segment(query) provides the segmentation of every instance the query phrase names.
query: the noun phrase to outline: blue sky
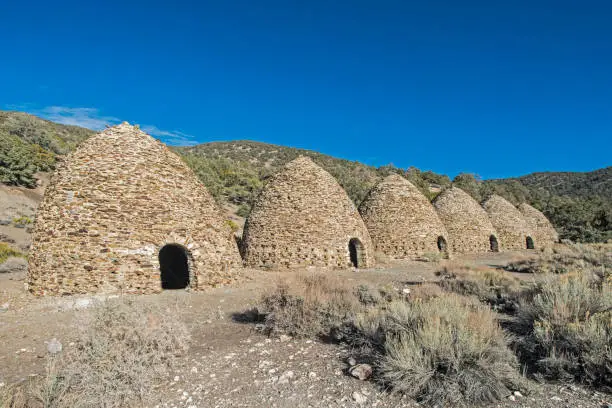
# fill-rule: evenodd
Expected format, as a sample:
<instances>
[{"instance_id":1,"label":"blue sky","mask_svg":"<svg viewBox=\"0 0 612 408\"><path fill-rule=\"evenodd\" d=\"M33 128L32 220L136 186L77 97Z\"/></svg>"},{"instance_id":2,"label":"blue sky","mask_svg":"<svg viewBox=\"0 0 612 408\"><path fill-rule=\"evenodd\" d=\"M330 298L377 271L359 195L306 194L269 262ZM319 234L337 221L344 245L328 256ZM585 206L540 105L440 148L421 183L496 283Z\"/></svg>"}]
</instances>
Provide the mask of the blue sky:
<instances>
[{"instance_id":1,"label":"blue sky","mask_svg":"<svg viewBox=\"0 0 612 408\"><path fill-rule=\"evenodd\" d=\"M585 171L612 165L612 2L602 0L460 1L267 0L179 1L31 1L4 1L0 7L0 108L24 110L61 122L100 128L105 124L125 120L139 124L156 137L174 144L245 139L305 148L374 165L416 166L453 176L460 172L474 172L485 178L516 176L536 171Z\"/></svg>"}]
</instances>

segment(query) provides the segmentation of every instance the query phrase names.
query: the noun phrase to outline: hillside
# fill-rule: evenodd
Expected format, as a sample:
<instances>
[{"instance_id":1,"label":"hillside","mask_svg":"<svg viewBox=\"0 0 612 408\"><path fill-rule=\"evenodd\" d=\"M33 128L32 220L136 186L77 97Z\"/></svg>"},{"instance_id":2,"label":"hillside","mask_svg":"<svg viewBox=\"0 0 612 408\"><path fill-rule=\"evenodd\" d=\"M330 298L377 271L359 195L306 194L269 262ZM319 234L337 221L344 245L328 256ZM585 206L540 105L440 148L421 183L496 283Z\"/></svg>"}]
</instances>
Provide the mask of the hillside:
<instances>
[{"instance_id":1,"label":"hillside","mask_svg":"<svg viewBox=\"0 0 612 408\"><path fill-rule=\"evenodd\" d=\"M239 206L240 215L246 215L250 209L250 202L261 189L266 179L273 174L286 163L301 155L309 156L318 164L335 176L354 202L359 203L378 179L380 171L375 168L360 163L335 158L311 151L249 141L237 141L233 142L218 142L201 144L193 147L175 148L195 171L217 199L226 200Z\"/></svg>"},{"instance_id":2,"label":"hillside","mask_svg":"<svg viewBox=\"0 0 612 408\"><path fill-rule=\"evenodd\" d=\"M522 184L530 188L543 188L557 195L586 198L596 196L612 198L612 167L607 167L595 171L582 173L578 172L551 172L533 173L516 179Z\"/></svg>"},{"instance_id":3,"label":"hillside","mask_svg":"<svg viewBox=\"0 0 612 408\"><path fill-rule=\"evenodd\" d=\"M83 140L93 134L91 130L74 126L68 126L55 123L21 112L12 112L0 111L0 183L12 185L20 185L32 188L36 182L34 173L48 171L54 168L57 157L67 153L72 150Z\"/></svg>"},{"instance_id":4,"label":"hillside","mask_svg":"<svg viewBox=\"0 0 612 408\"><path fill-rule=\"evenodd\" d=\"M612 239L612 166L590 172L557 172L535 173L517 178L484 181L482 190L485 194L492 192L500 194L515 204L526 201L543 211L560 233L560 237L577 241L594 242L604 241Z\"/></svg>"},{"instance_id":5,"label":"hillside","mask_svg":"<svg viewBox=\"0 0 612 408\"><path fill-rule=\"evenodd\" d=\"M471 174L460 174L451 182L448 176L414 168L400 169L392 166L372 167L359 162L336 158L313 151L250 141L206 143L190 147L172 147L194 171L220 203L228 203L241 218L248 215L252 201L262 188L266 180L287 162L301 155L309 156L336 178L357 206L364 199L371 188L379 179L391 173L403 174L430 199L452 183L462 188L480 202L492 193L499 194L515 204L527 202L542 210L551 220L563 238L590 242L612 239L612 167L585 173L557 172L531 174L516 178L481 181ZM30 187L36 184L35 173L52 170L58 157L71 150L94 132L88 129L57 124L20 112L0 112L0 183Z\"/></svg>"}]
</instances>

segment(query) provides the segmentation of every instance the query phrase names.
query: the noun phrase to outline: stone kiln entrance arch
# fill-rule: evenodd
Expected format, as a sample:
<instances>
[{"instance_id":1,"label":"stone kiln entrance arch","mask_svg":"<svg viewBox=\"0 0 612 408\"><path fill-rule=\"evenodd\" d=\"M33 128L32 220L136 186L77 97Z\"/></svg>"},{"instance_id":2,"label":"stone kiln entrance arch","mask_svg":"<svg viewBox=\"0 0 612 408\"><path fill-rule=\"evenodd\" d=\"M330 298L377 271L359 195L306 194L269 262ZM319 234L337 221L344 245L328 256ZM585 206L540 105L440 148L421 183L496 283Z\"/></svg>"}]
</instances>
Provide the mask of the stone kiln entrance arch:
<instances>
[{"instance_id":1,"label":"stone kiln entrance arch","mask_svg":"<svg viewBox=\"0 0 612 408\"><path fill-rule=\"evenodd\" d=\"M447 250L447 244L446 240L443 236L439 236L437 239L437 246L439 251L442 252L446 252Z\"/></svg>"},{"instance_id":2,"label":"stone kiln entrance arch","mask_svg":"<svg viewBox=\"0 0 612 408\"><path fill-rule=\"evenodd\" d=\"M534 242L531 236L527 236L526 239L526 248L529 249L535 249Z\"/></svg>"},{"instance_id":3,"label":"stone kiln entrance arch","mask_svg":"<svg viewBox=\"0 0 612 408\"><path fill-rule=\"evenodd\" d=\"M159 259L161 275L161 283L162 289L183 289L189 286L190 282L189 257L188 252L183 246L176 244L168 244L161 248L159 252Z\"/></svg>"},{"instance_id":4,"label":"stone kiln entrance arch","mask_svg":"<svg viewBox=\"0 0 612 408\"><path fill-rule=\"evenodd\" d=\"M489 242L490 240L490 251L493 252L499 252L499 246L498 241L495 235L490 235Z\"/></svg>"},{"instance_id":5,"label":"stone kiln entrance arch","mask_svg":"<svg viewBox=\"0 0 612 408\"><path fill-rule=\"evenodd\" d=\"M356 268L362 267L366 264L364 248L361 242L358 238L351 238L348 245L349 246L349 250L351 265Z\"/></svg>"}]
</instances>

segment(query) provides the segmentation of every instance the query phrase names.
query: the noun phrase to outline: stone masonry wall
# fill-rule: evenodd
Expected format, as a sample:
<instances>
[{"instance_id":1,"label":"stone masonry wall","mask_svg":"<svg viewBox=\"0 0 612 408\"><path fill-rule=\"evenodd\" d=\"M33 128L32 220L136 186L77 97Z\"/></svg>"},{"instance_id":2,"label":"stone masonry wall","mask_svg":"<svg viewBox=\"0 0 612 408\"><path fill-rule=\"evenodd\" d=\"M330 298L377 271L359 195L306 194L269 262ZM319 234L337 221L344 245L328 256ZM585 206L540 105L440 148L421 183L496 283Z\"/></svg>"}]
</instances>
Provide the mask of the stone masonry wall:
<instances>
[{"instance_id":1,"label":"stone masonry wall","mask_svg":"<svg viewBox=\"0 0 612 408\"><path fill-rule=\"evenodd\" d=\"M349 241L356 237L362 244L364 253L360 254L365 263L359 267L370 267L373 263L372 243L367 230L356 208L343 189L332 176L306 157L299 157L289 163L269 181L254 203L252 210L246 222L242 242L243 257L246 265L256 267L279 268L291 268L311 266L338 268L350 267Z\"/></svg>"},{"instance_id":2,"label":"stone masonry wall","mask_svg":"<svg viewBox=\"0 0 612 408\"><path fill-rule=\"evenodd\" d=\"M533 238L535 248L549 247L559 240L558 234L550 222L543 213L526 203L521 203L518 208L521 213L522 213Z\"/></svg>"},{"instance_id":3,"label":"stone masonry wall","mask_svg":"<svg viewBox=\"0 0 612 408\"><path fill-rule=\"evenodd\" d=\"M136 128L124 123L91 137L61 163L53 177L37 214L27 280L30 291L37 295L105 292L148 293L161 291L158 255L160 248L169 243L179 244L188 250L190 261L190 288L195 289L223 284L232 280L241 263L237 247L229 228L225 223L211 196L188 167L164 145Z\"/></svg>"},{"instance_id":4,"label":"stone masonry wall","mask_svg":"<svg viewBox=\"0 0 612 408\"><path fill-rule=\"evenodd\" d=\"M431 203L418 189L402 176L394 174L385 178L374 187L359 208L361 214L377 251L381 252L394 259L417 258L427 253L438 253L438 237L442 237L448 242L448 234Z\"/></svg>"},{"instance_id":5,"label":"stone masonry wall","mask_svg":"<svg viewBox=\"0 0 612 408\"><path fill-rule=\"evenodd\" d=\"M505 250L518 250L526 248L526 239L529 234L527 224L521 212L512 204L500 196L496 195L492 195L483 203L483 207L488 214L491 222L499 235L498 237L500 249Z\"/></svg>"},{"instance_id":6,"label":"stone masonry wall","mask_svg":"<svg viewBox=\"0 0 612 408\"><path fill-rule=\"evenodd\" d=\"M463 253L482 253L490 251L490 243L489 239L491 235L498 237L497 233L490 221L486 212L471 196L462 190L456 187L452 187L442 192L434 201L433 204L448 233L450 247L452 252Z\"/></svg>"}]
</instances>

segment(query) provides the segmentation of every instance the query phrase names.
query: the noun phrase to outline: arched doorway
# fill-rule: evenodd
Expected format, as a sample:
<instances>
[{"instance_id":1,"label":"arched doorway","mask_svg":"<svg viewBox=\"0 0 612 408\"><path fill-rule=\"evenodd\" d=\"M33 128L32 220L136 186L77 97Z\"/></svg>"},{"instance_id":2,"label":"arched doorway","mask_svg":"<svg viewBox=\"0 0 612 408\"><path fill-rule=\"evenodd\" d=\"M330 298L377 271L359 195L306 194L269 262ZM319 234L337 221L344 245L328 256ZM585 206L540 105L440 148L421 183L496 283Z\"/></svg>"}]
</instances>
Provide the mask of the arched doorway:
<instances>
[{"instance_id":1,"label":"arched doorway","mask_svg":"<svg viewBox=\"0 0 612 408\"><path fill-rule=\"evenodd\" d=\"M534 242L532 238L533 237L527 236L526 239L526 248L529 249L535 249Z\"/></svg>"},{"instance_id":2,"label":"arched doorway","mask_svg":"<svg viewBox=\"0 0 612 408\"><path fill-rule=\"evenodd\" d=\"M187 250L179 244L168 244L161 248L159 252L159 259L161 275L161 281L162 289L183 289L189 286L190 281L189 266L189 260Z\"/></svg>"},{"instance_id":3,"label":"arched doorway","mask_svg":"<svg viewBox=\"0 0 612 408\"><path fill-rule=\"evenodd\" d=\"M442 252L446 252L447 250L447 243L444 237L443 236L439 236L437 239L437 246L439 251Z\"/></svg>"},{"instance_id":4,"label":"arched doorway","mask_svg":"<svg viewBox=\"0 0 612 408\"><path fill-rule=\"evenodd\" d=\"M494 235L491 235L489 241L490 239L490 248L491 252L499 252L499 245L497 239Z\"/></svg>"},{"instance_id":5,"label":"arched doorway","mask_svg":"<svg viewBox=\"0 0 612 408\"><path fill-rule=\"evenodd\" d=\"M358 238L352 238L349 242L349 253L350 257L351 265L356 268L362 267L365 264L364 259L364 253L363 246L361 242Z\"/></svg>"}]
</instances>

